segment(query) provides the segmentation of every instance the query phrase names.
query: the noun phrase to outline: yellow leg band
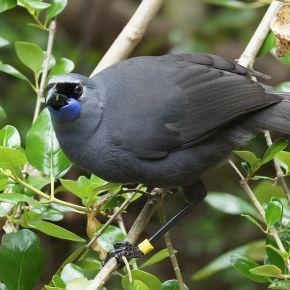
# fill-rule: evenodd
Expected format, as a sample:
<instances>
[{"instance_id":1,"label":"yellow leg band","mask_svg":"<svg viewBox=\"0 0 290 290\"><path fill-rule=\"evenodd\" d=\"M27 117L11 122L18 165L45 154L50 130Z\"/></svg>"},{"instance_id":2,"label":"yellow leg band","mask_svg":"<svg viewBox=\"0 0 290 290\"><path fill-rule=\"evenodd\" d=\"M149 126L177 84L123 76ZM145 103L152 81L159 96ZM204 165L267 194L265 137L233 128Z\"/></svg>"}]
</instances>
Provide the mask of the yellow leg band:
<instances>
[{"instance_id":1,"label":"yellow leg band","mask_svg":"<svg viewBox=\"0 0 290 290\"><path fill-rule=\"evenodd\" d=\"M148 239L145 239L145 240L141 242L138 246L138 247L143 253L145 255L152 251L154 248L152 244L150 243Z\"/></svg>"}]
</instances>

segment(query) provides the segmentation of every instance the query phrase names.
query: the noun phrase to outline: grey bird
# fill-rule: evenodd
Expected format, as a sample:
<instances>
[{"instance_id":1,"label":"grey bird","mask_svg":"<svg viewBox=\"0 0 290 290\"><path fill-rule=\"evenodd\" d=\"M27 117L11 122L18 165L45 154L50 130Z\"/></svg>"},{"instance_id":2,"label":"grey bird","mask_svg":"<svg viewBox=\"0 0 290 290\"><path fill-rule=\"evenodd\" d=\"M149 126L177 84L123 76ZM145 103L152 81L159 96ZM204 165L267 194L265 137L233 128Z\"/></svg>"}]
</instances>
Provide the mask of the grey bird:
<instances>
[{"instance_id":1,"label":"grey bird","mask_svg":"<svg viewBox=\"0 0 290 290\"><path fill-rule=\"evenodd\" d=\"M140 183L151 186L170 188L181 187L189 201L186 207L149 239L151 244L205 197L206 191L200 178L204 172L226 158L234 148L245 145L256 134L264 128L290 134L290 94L275 92L273 88L252 80L252 76L261 77L263 74L245 68L223 57L209 54L187 54L167 55L155 57L136 57L119 63L108 68L91 78L76 74L70 74L54 77L49 84L46 102L51 114L53 125L61 148L72 161L91 172L111 182L128 183ZM125 255L132 257L142 256L143 252L126 243L119 243L109 257Z\"/></svg>"}]
</instances>

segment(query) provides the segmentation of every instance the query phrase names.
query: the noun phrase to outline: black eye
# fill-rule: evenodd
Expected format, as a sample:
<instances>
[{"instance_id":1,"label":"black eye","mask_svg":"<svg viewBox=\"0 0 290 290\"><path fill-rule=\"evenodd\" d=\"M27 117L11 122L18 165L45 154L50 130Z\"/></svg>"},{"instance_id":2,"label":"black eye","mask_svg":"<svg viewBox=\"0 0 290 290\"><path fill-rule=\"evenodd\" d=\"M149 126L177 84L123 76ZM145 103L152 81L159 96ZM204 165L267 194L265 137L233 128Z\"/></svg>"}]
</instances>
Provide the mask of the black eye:
<instances>
[{"instance_id":1,"label":"black eye","mask_svg":"<svg viewBox=\"0 0 290 290\"><path fill-rule=\"evenodd\" d=\"M76 85L74 89L74 93L78 95L79 96L81 96L83 92L83 87L82 86L78 84L79 85Z\"/></svg>"}]
</instances>

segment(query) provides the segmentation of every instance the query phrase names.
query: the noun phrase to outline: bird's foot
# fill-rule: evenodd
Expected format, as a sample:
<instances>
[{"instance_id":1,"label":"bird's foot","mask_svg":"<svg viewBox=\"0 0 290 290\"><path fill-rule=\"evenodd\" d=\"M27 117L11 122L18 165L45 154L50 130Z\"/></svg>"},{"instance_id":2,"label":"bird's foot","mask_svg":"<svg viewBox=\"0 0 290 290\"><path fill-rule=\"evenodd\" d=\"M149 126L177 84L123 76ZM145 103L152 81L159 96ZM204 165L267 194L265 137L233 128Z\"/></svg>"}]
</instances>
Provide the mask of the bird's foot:
<instances>
[{"instance_id":1,"label":"bird's foot","mask_svg":"<svg viewBox=\"0 0 290 290\"><path fill-rule=\"evenodd\" d=\"M114 257L118 262L123 263L122 257L124 256L125 257L129 260L133 258L139 258L143 256L144 255L140 249L136 246L133 245L129 242L116 242L113 244L114 248L115 249L108 253L107 257L102 261L102 265L104 266L108 261L109 260Z\"/></svg>"}]
</instances>

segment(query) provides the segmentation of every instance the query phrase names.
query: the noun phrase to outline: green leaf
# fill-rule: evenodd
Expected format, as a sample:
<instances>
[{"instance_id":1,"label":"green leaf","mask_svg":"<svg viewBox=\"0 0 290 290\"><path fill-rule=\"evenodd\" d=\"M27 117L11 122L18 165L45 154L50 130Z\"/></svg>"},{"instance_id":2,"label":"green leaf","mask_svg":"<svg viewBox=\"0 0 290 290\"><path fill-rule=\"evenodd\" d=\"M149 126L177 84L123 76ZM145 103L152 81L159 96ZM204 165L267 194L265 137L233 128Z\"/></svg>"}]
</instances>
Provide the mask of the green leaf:
<instances>
[{"instance_id":1,"label":"green leaf","mask_svg":"<svg viewBox=\"0 0 290 290\"><path fill-rule=\"evenodd\" d=\"M164 249L155 254L151 257L145 262L141 265L140 265L139 269L142 269L149 266L157 263L169 257L170 255L168 251L168 249Z\"/></svg>"},{"instance_id":2,"label":"green leaf","mask_svg":"<svg viewBox=\"0 0 290 290\"><path fill-rule=\"evenodd\" d=\"M30 175L25 179L26 183L27 183L37 189L40 190L45 186L50 183L50 179L42 176L36 176ZM26 195L30 196L34 196L35 194L35 192L27 188L25 188L24 191Z\"/></svg>"},{"instance_id":3,"label":"green leaf","mask_svg":"<svg viewBox=\"0 0 290 290\"><path fill-rule=\"evenodd\" d=\"M1 121L7 118L7 116L3 108L3 107L0 106L0 121ZM1 64L0 66L1 68Z\"/></svg>"},{"instance_id":4,"label":"green leaf","mask_svg":"<svg viewBox=\"0 0 290 290\"><path fill-rule=\"evenodd\" d=\"M255 195L261 204L266 203L270 201L272 197L283 198L285 197L285 194L282 187L273 183L267 180L261 181L258 185L253 188L253 191Z\"/></svg>"},{"instance_id":5,"label":"green leaf","mask_svg":"<svg viewBox=\"0 0 290 290\"><path fill-rule=\"evenodd\" d=\"M61 13L63 11L67 4L67 0L52 0L52 4L51 5L47 11L46 16L46 20L49 20L55 17Z\"/></svg>"},{"instance_id":6,"label":"green leaf","mask_svg":"<svg viewBox=\"0 0 290 290\"><path fill-rule=\"evenodd\" d=\"M83 198L82 190L78 183L78 182L71 180L60 179L60 181L64 188L78 197Z\"/></svg>"},{"instance_id":7,"label":"green leaf","mask_svg":"<svg viewBox=\"0 0 290 290\"><path fill-rule=\"evenodd\" d=\"M139 280L133 280L129 286L130 287L124 290L150 290L146 285L146 284Z\"/></svg>"},{"instance_id":8,"label":"green leaf","mask_svg":"<svg viewBox=\"0 0 290 290\"><path fill-rule=\"evenodd\" d=\"M5 46L9 44L9 41L5 39L2 37L0 37L0 47L1 47ZM1 3L0 5L1 7Z\"/></svg>"},{"instance_id":9,"label":"green leaf","mask_svg":"<svg viewBox=\"0 0 290 290\"><path fill-rule=\"evenodd\" d=\"M262 159L262 164L264 164L270 161L280 152L285 148L287 147L288 143L289 142L285 139L278 139L271 145L265 153Z\"/></svg>"},{"instance_id":10,"label":"green leaf","mask_svg":"<svg viewBox=\"0 0 290 290\"><path fill-rule=\"evenodd\" d=\"M262 226L256 219L249 215L242 214L242 216L249 220L251 222L264 232L266 233L266 229L265 231Z\"/></svg>"},{"instance_id":11,"label":"green leaf","mask_svg":"<svg viewBox=\"0 0 290 290\"><path fill-rule=\"evenodd\" d=\"M23 166L26 162L27 161L26 157L24 153L18 149L0 146L0 168L5 169L13 170L18 167Z\"/></svg>"},{"instance_id":12,"label":"green leaf","mask_svg":"<svg viewBox=\"0 0 290 290\"><path fill-rule=\"evenodd\" d=\"M56 272L56 275L60 275L60 274L62 270L66 265L71 263L78 259L82 253L83 253L86 248L86 245L82 246L77 249L67 257L60 267L58 269Z\"/></svg>"},{"instance_id":13,"label":"green leaf","mask_svg":"<svg viewBox=\"0 0 290 290\"><path fill-rule=\"evenodd\" d=\"M284 281L275 281L271 283L271 284L267 287L271 289L284 290L289 290L290 288L290 281L288 280Z\"/></svg>"},{"instance_id":14,"label":"green leaf","mask_svg":"<svg viewBox=\"0 0 290 290\"><path fill-rule=\"evenodd\" d=\"M254 273L251 272L251 269L255 268L259 265L253 260L249 259L249 258L238 255L234 255L233 257L232 255L232 264L235 269L248 278L258 283L264 283L269 281L268 278L262 277L259 276Z\"/></svg>"},{"instance_id":15,"label":"green leaf","mask_svg":"<svg viewBox=\"0 0 290 290\"><path fill-rule=\"evenodd\" d=\"M45 221L40 220L36 221L30 221L28 225L33 227L46 234L56 238L68 240L78 242L85 242L85 240L80 237L72 232L52 223Z\"/></svg>"},{"instance_id":16,"label":"green leaf","mask_svg":"<svg viewBox=\"0 0 290 290\"><path fill-rule=\"evenodd\" d=\"M2 246L0 250L0 280L4 282L8 289L27 290L31 290L38 283L42 271L43 261L43 255L39 245L39 238L31 231L25 229L17 232L4 235L2 239Z\"/></svg>"},{"instance_id":17,"label":"green leaf","mask_svg":"<svg viewBox=\"0 0 290 290\"><path fill-rule=\"evenodd\" d=\"M269 32L268 35L264 41L264 42L257 55L257 57L258 57L262 56L271 51L271 49L275 47L276 43L276 40L274 35L273 32Z\"/></svg>"},{"instance_id":18,"label":"green leaf","mask_svg":"<svg viewBox=\"0 0 290 290\"><path fill-rule=\"evenodd\" d=\"M257 275L267 277L275 277L279 276L283 274L281 270L281 269L274 265L267 264L265 265L260 266L250 269L250 271L251 273Z\"/></svg>"},{"instance_id":19,"label":"green leaf","mask_svg":"<svg viewBox=\"0 0 290 290\"><path fill-rule=\"evenodd\" d=\"M231 257L236 254L237 255L246 255L251 258L257 260L263 260L265 255L265 240L259 240L257 241L251 242L240 247L231 250L223 254L214 260L208 265L197 272L191 278L196 281L205 279L231 266Z\"/></svg>"},{"instance_id":20,"label":"green leaf","mask_svg":"<svg viewBox=\"0 0 290 290\"><path fill-rule=\"evenodd\" d=\"M13 8L17 6L17 0L1 0L0 3L0 13L8 10Z\"/></svg>"},{"instance_id":21,"label":"green leaf","mask_svg":"<svg viewBox=\"0 0 290 290\"><path fill-rule=\"evenodd\" d=\"M103 234L99 237L97 241L102 248L107 252L113 250L113 243L119 241L123 241L126 235L117 227L111 225L109 226L108 226Z\"/></svg>"},{"instance_id":22,"label":"green leaf","mask_svg":"<svg viewBox=\"0 0 290 290\"><path fill-rule=\"evenodd\" d=\"M61 279L65 282L63 283L67 284L71 281L78 278L83 278L84 276L83 272L81 268L71 263L68 263L63 269L61 273Z\"/></svg>"},{"instance_id":23,"label":"green leaf","mask_svg":"<svg viewBox=\"0 0 290 290\"><path fill-rule=\"evenodd\" d=\"M36 200L23 194L15 193L1 193L0 196L0 201L9 203L13 204L17 204L20 202L25 202L36 208L40 208L41 204Z\"/></svg>"},{"instance_id":24,"label":"green leaf","mask_svg":"<svg viewBox=\"0 0 290 290\"><path fill-rule=\"evenodd\" d=\"M66 58L62 58L57 60L55 65L51 71L50 70L49 77L51 77L57 75L70 73L74 68L74 63L70 60Z\"/></svg>"},{"instance_id":25,"label":"green leaf","mask_svg":"<svg viewBox=\"0 0 290 290\"><path fill-rule=\"evenodd\" d=\"M180 290L179 284L177 280L168 280L162 283L162 290ZM184 288L182 289L187 290L189 289L184 283Z\"/></svg>"},{"instance_id":26,"label":"green leaf","mask_svg":"<svg viewBox=\"0 0 290 290\"><path fill-rule=\"evenodd\" d=\"M288 52L285 56L281 57L278 57L278 60L283 63L289 66L290 66L290 53Z\"/></svg>"},{"instance_id":27,"label":"green leaf","mask_svg":"<svg viewBox=\"0 0 290 290\"><path fill-rule=\"evenodd\" d=\"M0 146L9 147L16 147L16 148L21 146L21 143L20 136L16 128L12 126L8 125L5 125L0 131Z\"/></svg>"},{"instance_id":28,"label":"green leaf","mask_svg":"<svg viewBox=\"0 0 290 290\"><path fill-rule=\"evenodd\" d=\"M101 211L103 211L107 210L112 209L121 205L126 199L124 197L120 196L112 196L110 199L101 206Z\"/></svg>"},{"instance_id":29,"label":"green leaf","mask_svg":"<svg viewBox=\"0 0 290 290\"><path fill-rule=\"evenodd\" d=\"M40 0L18 0L18 5L24 7L30 11L35 9L36 10L42 10L47 8L51 6L51 4L43 2Z\"/></svg>"},{"instance_id":30,"label":"green leaf","mask_svg":"<svg viewBox=\"0 0 290 290\"><path fill-rule=\"evenodd\" d=\"M7 176L4 176L0 175L0 191L1 191L7 188L9 184L9 180Z\"/></svg>"},{"instance_id":31,"label":"green leaf","mask_svg":"<svg viewBox=\"0 0 290 290\"><path fill-rule=\"evenodd\" d=\"M210 192L205 199L206 202L212 207L220 211L228 214L239 215L243 213L248 213L252 215L257 216L257 213L253 206L246 201L236 196L227 193L217 192Z\"/></svg>"},{"instance_id":32,"label":"green leaf","mask_svg":"<svg viewBox=\"0 0 290 290\"><path fill-rule=\"evenodd\" d=\"M145 284L149 289L160 290L162 290L162 285L159 279L155 276L149 273L139 270L132 270L131 272L133 280L139 280ZM122 281L122 285L125 290L130 289L129 277L127 275L123 277Z\"/></svg>"},{"instance_id":33,"label":"green leaf","mask_svg":"<svg viewBox=\"0 0 290 290\"><path fill-rule=\"evenodd\" d=\"M55 287L57 287L65 289L65 285L66 287L65 283L59 275L54 275L52 279L52 282Z\"/></svg>"},{"instance_id":34,"label":"green leaf","mask_svg":"<svg viewBox=\"0 0 290 290\"><path fill-rule=\"evenodd\" d=\"M36 74L37 74L42 70L42 66L45 58L45 54L43 50L40 47L33 43L17 41L15 44L16 53L18 57L23 64L29 68Z\"/></svg>"},{"instance_id":35,"label":"green leaf","mask_svg":"<svg viewBox=\"0 0 290 290\"><path fill-rule=\"evenodd\" d=\"M268 204L266 209L265 212L265 217L268 228L269 227L273 226L276 223L281 221L283 213L283 207L281 203L277 200L271 200Z\"/></svg>"},{"instance_id":36,"label":"green leaf","mask_svg":"<svg viewBox=\"0 0 290 290\"><path fill-rule=\"evenodd\" d=\"M237 156L248 163L250 167L251 171L251 173L255 172L259 167L259 165L261 161L253 152L247 151L233 151Z\"/></svg>"},{"instance_id":37,"label":"green leaf","mask_svg":"<svg viewBox=\"0 0 290 290\"><path fill-rule=\"evenodd\" d=\"M279 162L280 166L284 168L285 169L287 174L289 174L290 166L290 152L282 151L281 152L276 155L278 156L276 156Z\"/></svg>"},{"instance_id":38,"label":"green leaf","mask_svg":"<svg viewBox=\"0 0 290 290\"><path fill-rule=\"evenodd\" d=\"M272 235L267 235L266 244L266 248L267 258L266 260L268 264L273 264L280 268L283 271L281 272L285 272L286 268L285 261L283 255L284 254L277 249L277 245L275 240Z\"/></svg>"},{"instance_id":39,"label":"green leaf","mask_svg":"<svg viewBox=\"0 0 290 290\"><path fill-rule=\"evenodd\" d=\"M79 278L77 278L72 280L69 282L68 283L66 287L66 290L78 290L80 289L85 290L89 290L89 287L91 283L87 278L83 277Z\"/></svg>"},{"instance_id":40,"label":"green leaf","mask_svg":"<svg viewBox=\"0 0 290 290\"><path fill-rule=\"evenodd\" d=\"M29 162L37 169L42 172L46 175L50 176L51 172L53 173L54 177L59 177L66 173L71 166L71 162L69 160L65 155L61 149L54 132L51 121L49 113L47 109L44 109L36 121L30 129L27 134L26 143L26 149Z\"/></svg>"},{"instance_id":41,"label":"green leaf","mask_svg":"<svg viewBox=\"0 0 290 290\"><path fill-rule=\"evenodd\" d=\"M10 65L6 64L0 64L0 71L1 71L17 78L25 81L29 83L30 83L29 79L24 75L20 72Z\"/></svg>"}]
</instances>

